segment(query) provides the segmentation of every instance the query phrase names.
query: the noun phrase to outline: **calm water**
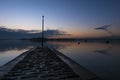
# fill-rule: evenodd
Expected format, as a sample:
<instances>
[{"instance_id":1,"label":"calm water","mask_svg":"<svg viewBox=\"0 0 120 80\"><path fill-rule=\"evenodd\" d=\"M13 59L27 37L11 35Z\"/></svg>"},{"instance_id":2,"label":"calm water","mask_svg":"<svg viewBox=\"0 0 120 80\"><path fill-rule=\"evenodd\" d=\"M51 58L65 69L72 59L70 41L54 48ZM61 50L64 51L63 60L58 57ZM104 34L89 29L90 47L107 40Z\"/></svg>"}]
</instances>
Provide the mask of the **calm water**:
<instances>
[{"instance_id":1,"label":"calm water","mask_svg":"<svg viewBox=\"0 0 120 80\"><path fill-rule=\"evenodd\" d=\"M81 42L79 45L76 41L72 42L67 42L68 41L64 42L46 42L46 45L53 47L57 49L61 52L75 61L81 65L88 69L94 73L95 73L102 78L106 80L120 80L120 61L120 43L118 42L112 42L109 44L107 44L103 42ZM35 43L27 41L15 40L1 40L0 43L0 66L1 66L6 63L13 59L19 55L23 52L24 52L36 46L40 46L42 44L38 43Z\"/></svg>"}]
</instances>

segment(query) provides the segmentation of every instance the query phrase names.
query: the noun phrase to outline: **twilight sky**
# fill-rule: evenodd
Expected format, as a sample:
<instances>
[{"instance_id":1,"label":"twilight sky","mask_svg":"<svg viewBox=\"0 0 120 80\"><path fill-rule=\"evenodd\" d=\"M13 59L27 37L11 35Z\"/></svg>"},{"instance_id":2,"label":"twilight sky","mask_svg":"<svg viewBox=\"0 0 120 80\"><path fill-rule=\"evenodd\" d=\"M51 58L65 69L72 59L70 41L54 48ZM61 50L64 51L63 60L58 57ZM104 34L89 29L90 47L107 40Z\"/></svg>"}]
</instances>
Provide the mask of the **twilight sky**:
<instances>
[{"instance_id":1,"label":"twilight sky","mask_svg":"<svg viewBox=\"0 0 120 80\"><path fill-rule=\"evenodd\" d=\"M44 15L45 17L45 29L56 29L64 31L68 33L69 34L73 34L70 36L63 36L66 37L95 37L106 36L110 36L110 34L104 31L100 30L94 30L94 28L99 27L105 25L111 25L109 28L110 31L113 32L114 35L120 35L120 0L0 0L0 26L4 26L7 28L16 29L35 30L41 30L41 16Z\"/></svg>"}]
</instances>

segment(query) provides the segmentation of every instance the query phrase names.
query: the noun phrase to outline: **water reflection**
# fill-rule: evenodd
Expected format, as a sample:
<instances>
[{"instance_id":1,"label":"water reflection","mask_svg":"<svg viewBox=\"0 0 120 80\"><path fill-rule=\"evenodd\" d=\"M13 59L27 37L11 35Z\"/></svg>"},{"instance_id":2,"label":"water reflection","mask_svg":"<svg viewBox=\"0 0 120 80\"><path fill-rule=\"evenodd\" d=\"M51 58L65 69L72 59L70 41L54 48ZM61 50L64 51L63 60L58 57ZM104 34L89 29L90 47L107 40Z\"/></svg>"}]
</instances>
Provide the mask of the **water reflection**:
<instances>
[{"instance_id":1,"label":"water reflection","mask_svg":"<svg viewBox=\"0 0 120 80\"><path fill-rule=\"evenodd\" d=\"M1 66L13 59L22 53L26 51L31 48L36 47L34 46L39 46L38 42L36 45L36 43L32 43L27 41L15 40L0 40L0 66Z\"/></svg>"},{"instance_id":2,"label":"water reflection","mask_svg":"<svg viewBox=\"0 0 120 80\"><path fill-rule=\"evenodd\" d=\"M112 49L112 46L110 46L104 49L95 50L94 52L96 53L105 54L103 55L108 55L110 50Z\"/></svg>"},{"instance_id":3,"label":"water reflection","mask_svg":"<svg viewBox=\"0 0 120 80\"><path fill-rule=\"evenodd\" d=\"M19 50L17 49L10 49L12 50L3 51L1 52L0 50L0 66L1 66L13 59L22 53L28 50L26 49Z\"/></svg>"},{"instance_id":4,"label":"water reflection","mask_svg":"<svg viewBox=\"0 0 120 80\"><path fill-rule=\"evenodd\" d=\"M73 44L66 47L63 49L58 49L67 56L71 58L78 63L83 66L95 73L102 78L106 80L118 80L120 79L118 75L119 73L120 75L120 62L119 64L120 58L119 59L120 55L120 51L119 46L120 48L120 43L114 43L116 42L109 44L108 44L100 42L81 42L80 45L74 43L70 43ZM100 54L95 54L98 53Z\"/></svg>"},{"instance_id":5,"label":"water reflection","mask_svg":"<svg viewBox=\"0 0 120 80\"><path fill-rule=\"evenodd\" d=\"M40 46L40 43L33 43L29 41L15 40L0 40L0 51L5 51L9 50L7 51L14 49L22 50L23 49L30 48L36 46Z\"/></svg>"},{"instance_id":6,"label":"water reflection","mask_svg":"<svg viewBox=\"0 0 120 80\"><path fill-rule=\"evenodd\" d=\"M56 49L65 49L69 46L71 46L76 42L70 42L72 41L68 42L67 41L63 42L59 41L60 42L56 41L50 41L52 42L48 42L47 41L46 46L52 47Z\"/></svg>"},{"instance_id":7,"label":"water reflection","mask_svg":"<svg viewBox=\"0 0 120 80\"><path fill-rule=\"evenodd\" d=\"M78 63L83 66L95 73L99 76L106 80L111 80L120 79L119 77L120 71L120 62L119 64L120 58L120 43L118 42L112 42L112 41L108 44L107 44L103 41L104 42L90 41L91 42L87 41L88 42L82 41L63 41L65 42L59 41L52 41L50 42L46 42L45 45L52 47L58 50ZM37 43L28 41L14 40L1 40L0 43L0 66L13 59L19 55L23 52L29 49L37 46L41 46L41 43ZM77 43L80 42L80 44ZM100 54L95 54L98 53Z\"/></svg>"}]
</instances>

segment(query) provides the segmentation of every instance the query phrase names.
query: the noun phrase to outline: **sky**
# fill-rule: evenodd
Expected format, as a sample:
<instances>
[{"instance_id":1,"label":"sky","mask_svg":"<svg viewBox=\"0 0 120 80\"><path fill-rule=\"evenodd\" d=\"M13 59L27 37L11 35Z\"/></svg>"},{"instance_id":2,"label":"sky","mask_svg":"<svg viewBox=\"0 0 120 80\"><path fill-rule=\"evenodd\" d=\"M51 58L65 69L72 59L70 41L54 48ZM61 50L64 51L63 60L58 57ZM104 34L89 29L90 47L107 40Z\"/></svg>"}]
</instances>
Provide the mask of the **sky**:
<instances>
[{"instance_id":1,"label":"sky","mask_svg":"<svg viewBox=\"0 0 120 80\"><path fill-rule=\"evenodd\" d=\"M45 30L52 29L64 31L68 34L72 34L68 36L63 36L62 34L62 37L75 37L79 38L88 37L96 37L107 36L111 36L110 34L105 31L101 30L96 30L93 28L99 27L105 25L110 25L109 29L114 35L119 36L120 36L120 4L120 0L0 0L0 26L4 26L7 28L15 29L34 30L41 30L41 19L44 14L45 18Z\"/></svg>"}]
</instances>

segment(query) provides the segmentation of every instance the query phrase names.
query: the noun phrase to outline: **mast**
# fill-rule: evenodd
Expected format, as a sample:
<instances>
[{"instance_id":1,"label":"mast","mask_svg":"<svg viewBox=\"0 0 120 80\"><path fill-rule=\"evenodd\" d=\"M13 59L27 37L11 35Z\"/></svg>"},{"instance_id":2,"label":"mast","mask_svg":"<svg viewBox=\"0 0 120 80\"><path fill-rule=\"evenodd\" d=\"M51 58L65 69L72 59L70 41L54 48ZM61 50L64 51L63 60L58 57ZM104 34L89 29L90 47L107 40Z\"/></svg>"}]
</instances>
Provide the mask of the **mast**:
<instances>
[{"instance_id":1,"label":"mast","mask_svg":"<svg viewBox=\"0 0 120 80\"><path fill-rule=\"evenodd\" d=\"M44 16L42 16L42 44L41 44L43 48L44 44Z\"/></svg>"}]
</instances>

